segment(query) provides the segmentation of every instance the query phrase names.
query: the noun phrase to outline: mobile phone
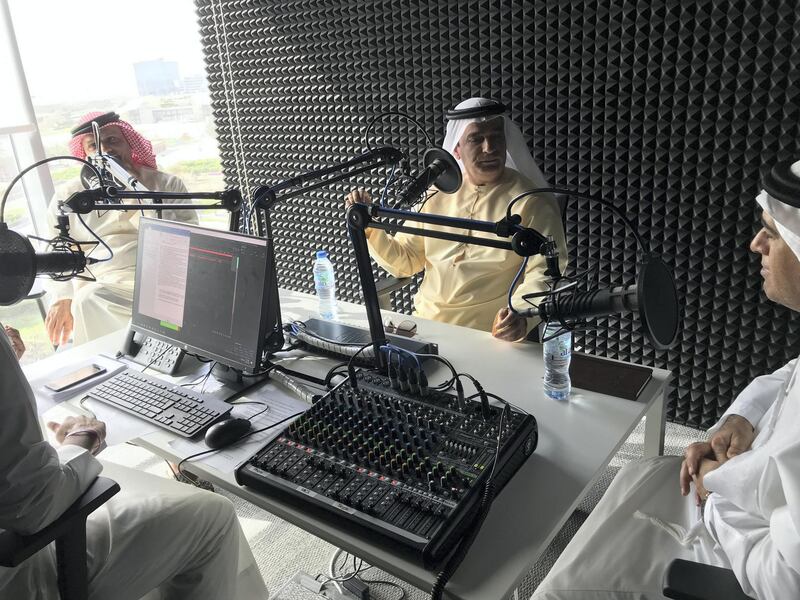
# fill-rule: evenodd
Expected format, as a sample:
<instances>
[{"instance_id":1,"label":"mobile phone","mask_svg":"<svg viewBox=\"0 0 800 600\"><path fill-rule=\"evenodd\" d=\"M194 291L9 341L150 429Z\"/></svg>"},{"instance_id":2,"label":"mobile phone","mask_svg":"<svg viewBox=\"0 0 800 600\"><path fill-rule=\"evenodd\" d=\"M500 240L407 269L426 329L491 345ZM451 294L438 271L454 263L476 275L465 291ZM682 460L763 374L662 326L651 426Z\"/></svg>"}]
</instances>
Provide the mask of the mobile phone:
<instances>
[{"instance_id":1,"label":"mobile phone","mask_svg":"<svg viewBox=\"0 0 800 600\"><path fill-rule=\"evenodd\" d=\"M50 382L45 383L45 387L55 392L62 391L96 376L106 372L106 369L95 364L78 369Z\"/></svg>"}]
</instances>

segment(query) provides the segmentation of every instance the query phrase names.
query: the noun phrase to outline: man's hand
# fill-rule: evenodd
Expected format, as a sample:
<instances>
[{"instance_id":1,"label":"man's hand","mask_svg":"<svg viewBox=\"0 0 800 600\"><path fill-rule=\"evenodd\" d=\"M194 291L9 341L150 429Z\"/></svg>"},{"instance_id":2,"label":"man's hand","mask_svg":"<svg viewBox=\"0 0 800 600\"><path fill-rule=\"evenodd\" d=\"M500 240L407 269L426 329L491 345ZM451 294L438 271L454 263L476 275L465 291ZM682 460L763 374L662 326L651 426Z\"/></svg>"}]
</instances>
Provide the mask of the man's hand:
<instances>
[{"instance_id":1,"label":"man's hand","mask_svg":"<svg viewBox=\"0 0 800 600\"><path fill-rule=\"evenodd\" d=\"M707 490L704 484L704 478L707 474L720 466L720 462L708 458L706 458L701 461L698 473L692 478L695 485L696 503L699 507L706 499L711 492L711 490Z\"/></svg>"},{"instance_id":2,"label":"man's hand","mask_svg":"<svg viewBox=\"0 0 800 600\"><path fill-rule=\"evenodd\" d=\"M714 458L722 465L728 460L750 449L752 443L755 437L754 428L747 419L738 415L730 415L726 419L719 431L714 434L710 440L710 444L714 454Z\"/></svg>"},{"instance_id":3,"label":"man's hand","mask_svg":"<svg viewBox=\"0 0 800 600\"><path fill-rule=\"evenodd\" d=\"M56 440L61 444L71 444L78 445L90 451L94 448L96 439L102 444L106 436L106 426L104 422L85 416L69 416L61 423L51 421L47 423L48 428L55 433ZM78 435L67 437L71 432L80 430L90 430L96 433L97 437L89 433L86 435Z\"/></svg>"},{"instance_id":4,"label":"man's hand","mask_svg":"<svg viewBox=\"0 0 800 600\"><path fill-rule=\"evenodd\" d=\"M68 342L74 327L74 320L71 311L71 299L65 299L54 302L52 305L45 320L45 325L48 336L52 344L60 346Z\"/></svg>"},{"instance_id":5,"label":"man's hand","mask_svg":"<svg viewBox=\"0 0 800 600\"><path fill-rule=\"evenodd\" d=\"M18 330L9 326L4 326L5 332L11 343L13 349L18 360L22 357L26 349L22 339Z\"/></svg>"},{"instance_id":6,"label":"man's hand","mask_svg":"<svg viewBox=\"0 0 800 600\"><path fill-rule=\"evenodd\" d=\"M518 341L523 340L527 332L527 320L524 318L510 311L506 306L500 309L495 317L492 328L492 335L496 338L506 341Z\"/></svg>"},{"instance_id":7,"label":"man's hand","mask_svg":"<svg viewBox=\"0 0 800 600\"><path fill-rule=\"evenodd\" d=\"M714 434L709 442L697 442L690 445L686 448L680 474L680 487L682 495L688 495L691 483L700 472L704 460L709 460L714 463L714 469L735 456L749 450L755 435L752 425L744 418L738 415L729 415L718 432Z\"/></svg>"},{"instance_id":8,"label":"man's hand","mask_svg":"<svg viewBox=\"0 0 800 600\"><path fill-rule=\"evenodd\" d=\"M365 204L371 203L371 196L368 191L362 188L352 190L346 197L345 200L345 207L346 209L353 204L357 202Z\"/></svg>"}]
</instances>

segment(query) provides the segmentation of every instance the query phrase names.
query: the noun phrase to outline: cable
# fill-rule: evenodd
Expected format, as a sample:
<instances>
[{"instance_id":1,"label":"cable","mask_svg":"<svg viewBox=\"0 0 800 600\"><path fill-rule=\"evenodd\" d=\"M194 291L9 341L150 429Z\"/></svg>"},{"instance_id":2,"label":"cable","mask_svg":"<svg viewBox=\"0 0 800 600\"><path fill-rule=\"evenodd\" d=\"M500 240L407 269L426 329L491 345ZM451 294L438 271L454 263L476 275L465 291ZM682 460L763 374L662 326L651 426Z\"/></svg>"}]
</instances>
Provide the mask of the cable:
<instances>
[{"instance_id":1,"label":"cable","mask_svg":"<svg viewBox=\"0 0 800 600\"><path fill-rule=\"evenodd\" d=\"M114 256L113 252L106 242L101 239L86 223L83 218L82 214L76 214L76 216L85 229L89 231L92 236L106 249L109 254L108 258L100 259L96 259L97 262L106 262L111 260Z\"/></svg>"},{"instance_id":2,"label":"cable","mask_svg":"<svg viewBox=\"0 0 800 600\"><path fill-rule=\"evenodd\" d=\"M399 111L386 111L388 112L381 113L372 119L368 126L364 136L364 143L370 151L374 149L370 143L369 136L371 130L377 122L379 120L388 116L398 116L412 122L423 134L429 147L433 146L433 142L425 129L420 122L407 114Z\"/></svg>"},{"instance_id":3,"label":"cable","mask_svg":"<svg viewBox=\"0 0 800 600\"><path fill-rule=\"evenodd\" d=\"M193 454L182 459L177 466L179 473L183 474L181 467L183 463L195 458L221 450L239 442L251 436L273 428L303 414L305 410L293 414L277 422L257 430L251 431L240 438L232 442L227 446L220 448L211 449ZM345 382L343 381L320 397L320 401L328 396Z\"/></svg>"},{"instance_id":4,"label":"cable","mask_svg":"<svg viewBox=\"0 0 800 600\"><path fill-rule=\"evenodd\" d=\"M512 304L512 300L513 292L520 278L524 272L527 266L529 260L529 256L525 256L522 263L513 280L509 288L508 293L508 297L507 304L510 311L517 316L521 316L519 312L514 308Z\"/></svg>"},{"instance_id":5,"label":"cable","mask_svg":"<svg viewBox=\"0 0 800 600\"><path fill-rule=\"evenodd\" d=\"M396 164L393 164L391 171L389 175L386 180L385 184L380 197L379 203L381 207L386 207L385 200L386 202L386 194L390 185L393 181L396 169Z\"/></svg>"},{"instance_id":6,"label":"cable","mask_svg":"<svg viewBox=\"0 0 800 600\"><path fill-rule=\"evenodd\" d=\"M58 160L74 160L90 167L98 179L98 181L102 180L99 170L89 161L72 156L63 155L43 159L32 164L24 169L15 177L11 181L6 189L0 202L0 223L4 223L4 211L7 200L14 185L26 174L33 169L38 167L44 164Z\"/></svg>"},{"instance_id":7,"label":"cable","mask_svg":"<svg viewBox=\"0 0 800 600\"><path fill-rule=\"evenodd\" d=\"M162 352L161 354L151 360L141 371L142 372L146 371L149 367L151 367L154 363L162 358L168 351L172 349L172 346L168 346Z\"/></svg>"},{"instance_id":8,"label":"cable","mask_svg":"<svg viewBox=\"0 0 800 600\"><path fill-rule=\"evenodd\" d=\"M294 418L302 415L306 411L300 411L289 416L275 423L260 429L249 432L237 440L228 445L240 442L245 439L255 434L268 430L284 423ZM218 451L228 447L229 446L223 446L225 447L211 449L193 454L184 458L178 463L177 467L180 474L183 475L182 468L183 463L198 457Z\"/></svg>"},{"instance_id":9,"label":"cable","mask_svg":"<svg viewBox=\"0 0 800 600\"><path fill-rule=\"evenodd\" d=\"M547 188L538 188L524 192L511 200L507 206L506 211L506 219L510 219L512 206L518 201L530 195L541 193L558 193L590 200L594 201L607 207L619 217L630 231L634 237L638 246L642 252L647 252L644 243L638 232L631 222L620 209L610 202L592 195L562 188L549 187Z\"/></svg>"}]
</instances>

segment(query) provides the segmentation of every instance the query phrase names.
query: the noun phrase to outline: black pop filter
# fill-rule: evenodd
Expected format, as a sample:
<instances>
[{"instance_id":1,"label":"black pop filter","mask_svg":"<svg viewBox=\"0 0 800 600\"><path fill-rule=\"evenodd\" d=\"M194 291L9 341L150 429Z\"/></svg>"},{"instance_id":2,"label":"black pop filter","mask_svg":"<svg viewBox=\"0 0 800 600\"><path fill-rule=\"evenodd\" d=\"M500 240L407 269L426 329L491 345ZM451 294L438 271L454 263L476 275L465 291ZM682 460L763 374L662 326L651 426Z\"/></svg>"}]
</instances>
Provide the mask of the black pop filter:
<instances>
[{"instance_id":1,"label":"black pop filter","mask_svg":"<svg viewBox=\"0 0 800 600\"><path fill-rule=\"evenodd\" d=\"M672 346L677 336L679 324L679 311L677 293L673 277L665 263L660 259L649 255L645 255L640 265L637 283L637 296L638 310L644 333L654 347L660 350L665 350Z\"/></svg>"},{"instance_id":2,"label":"black pop filter","mask_svg":"<svg viewBox=\"0 0 800 600\"><path fill-rule=\"evenodd\" d=\"M441 148L434 147L427 150L424 155L423 162L426 168L433 164L437 160L444 163L444 170L437 175L433 183L438 189L444 193L452 193L458 190L462 183L462 175L460 167L454 157L448 152Z\"/></svg>"},{"instance_id":3,"label":"black pop filter","mask_svg":"<svg viewBox=\"0 0 800 600\"><path fill-rule=\"evenodd\" d=\"M4 221L0 226L0 306L10 306L29 294L36 276L36 257L34 249L30 241L25 237L9 229Z\"/></svg>"}]
</instances>

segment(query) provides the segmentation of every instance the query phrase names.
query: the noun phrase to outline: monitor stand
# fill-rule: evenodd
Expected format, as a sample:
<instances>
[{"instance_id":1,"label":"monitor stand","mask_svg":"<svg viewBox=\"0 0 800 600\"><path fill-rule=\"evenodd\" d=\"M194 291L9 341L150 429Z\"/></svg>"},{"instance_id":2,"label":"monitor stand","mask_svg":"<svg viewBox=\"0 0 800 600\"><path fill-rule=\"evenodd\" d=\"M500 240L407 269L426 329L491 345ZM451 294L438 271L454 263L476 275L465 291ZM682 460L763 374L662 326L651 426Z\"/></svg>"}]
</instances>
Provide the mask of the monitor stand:
<instances>
[{"instance_id":1,"label":"monitor stand","mask_svg":"<svg viewBox=\"0 0 800 600\"><path fill-rule=\"evenodd\" d=\"M250 389L259 385L270 377L268 374L256 376L243 376L241 371L220 363L216 363L212 369L211 375L220 384L218 388L207 394L213 398L224 402L228 402L236 398Z\"/></svg>"}]
</instances>

